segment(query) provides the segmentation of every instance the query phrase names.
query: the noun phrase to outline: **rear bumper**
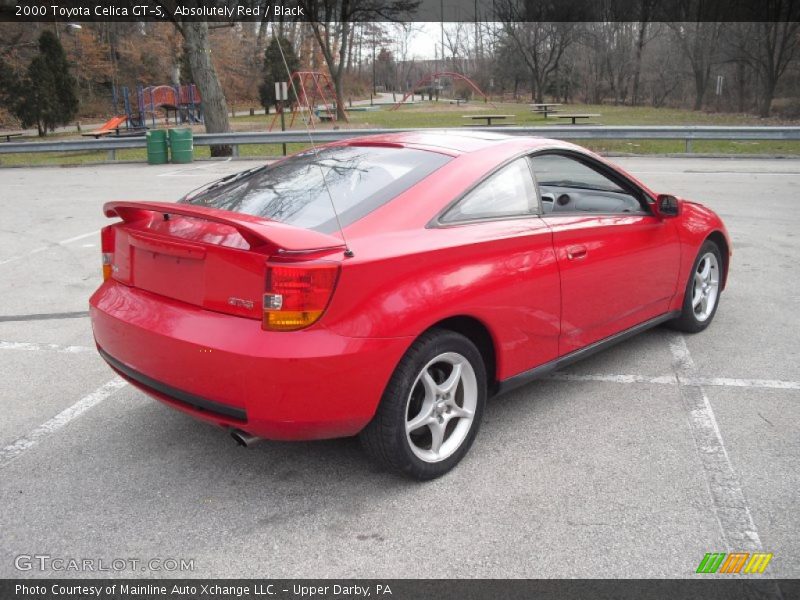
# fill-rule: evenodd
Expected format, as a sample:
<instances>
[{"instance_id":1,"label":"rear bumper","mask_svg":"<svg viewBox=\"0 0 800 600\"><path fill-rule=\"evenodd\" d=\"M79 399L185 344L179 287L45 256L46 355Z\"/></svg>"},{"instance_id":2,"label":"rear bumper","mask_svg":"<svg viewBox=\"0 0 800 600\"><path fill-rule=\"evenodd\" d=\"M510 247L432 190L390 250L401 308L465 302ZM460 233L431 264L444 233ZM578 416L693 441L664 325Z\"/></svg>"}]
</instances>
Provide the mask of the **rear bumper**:
<instances>
[{"instance_id":1,"label":"rear bumper","mask_svg":"<svg viewBox=\"0 0 800 600\"><path fill-rule=\"evenodd\" d=\"M265 332L258 321L216 313L110 281L105 282L90 299L90 312L96 344L102 356L116 372L149 395L192 416L220 426L238 428L256 436L279 440L301 440L339 437L357 434L371 419L392 372L411 341L407 338L345 338L319 326L300 332Z\"/></svg>"}]
</instances>

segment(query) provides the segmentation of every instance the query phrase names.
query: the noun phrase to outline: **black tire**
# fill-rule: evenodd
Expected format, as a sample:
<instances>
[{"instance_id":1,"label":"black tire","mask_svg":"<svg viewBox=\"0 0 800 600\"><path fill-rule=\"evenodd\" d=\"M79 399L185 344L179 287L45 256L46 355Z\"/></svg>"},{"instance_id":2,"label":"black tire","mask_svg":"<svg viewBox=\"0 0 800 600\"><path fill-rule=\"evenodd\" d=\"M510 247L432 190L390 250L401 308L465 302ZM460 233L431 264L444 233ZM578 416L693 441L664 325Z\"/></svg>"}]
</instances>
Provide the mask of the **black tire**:
<instances>
[{"instance_id":1,"label":"black tire","mask_svg":"<svg viewBox=\"0 0 800 600\"><path fill-rule=\"evenodd\" d=\"M718 245L712 241L706 240L700 249L694 262L686 285L681 315L668 323L669 327L687 333L696 333L702 331L708 327L712 321L718 308L722 289L722 283L726 266ZM710 313L703 319L698 318L693 305L693 294L695 275L702 259L710 253L716 257L719 283L713 306Z\"/></svg>"},{"instance_id":2,"label":"black tire","mask_svg":"<svg viewBox=\"0 0 800 600\"><path fill-rule=\"evenodd\" d=\"M487 395L486 370L480 353L472 342L464 336L449 330L433 329L420 336L412 345L400 361L389 382L373 419L359 435L362 445L370 457L385 468L419 480L428 480L436 478L448 472L465 456L477 435ZM436 373L439 363L428 365L443 355L459 355L468 362L475 378L466 376L456 384L462 405L466 406L468 392L474 407L472 419L459 430L459 435L451 443L464 436L450 456L434 461L423 460L417 453L427 451L414 443L416 451L412 447L411 437L426 434L425 425L412 433L406 434L407 419L414 418L412 401L426 407L414 395L419 396L420 388L425 395L424 387L420 381L424 369L436 379ZM439 423L444 422L442 438L446 441L441 446L442 450L450 438L446 432L453 424L449 435L453 436L462 418L451 417L445 422L439 415ZM433 449L433 423L429 433ZM440 406L442 401L437 404L439 410L451 410ZM457 394L455 390L452 395L455 400ZM441 377L447 378L443 370Z\"/></svg>"}]
</instances>

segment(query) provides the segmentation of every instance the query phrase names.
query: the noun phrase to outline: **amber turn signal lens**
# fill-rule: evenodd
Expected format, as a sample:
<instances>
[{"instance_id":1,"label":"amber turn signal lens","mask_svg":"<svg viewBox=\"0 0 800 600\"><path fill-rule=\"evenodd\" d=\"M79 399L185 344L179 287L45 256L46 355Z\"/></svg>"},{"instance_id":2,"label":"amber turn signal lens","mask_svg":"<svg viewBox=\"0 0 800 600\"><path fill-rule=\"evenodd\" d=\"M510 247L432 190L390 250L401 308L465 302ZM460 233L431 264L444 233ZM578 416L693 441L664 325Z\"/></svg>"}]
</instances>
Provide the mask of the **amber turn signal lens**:
<instances>
[{"instance_id":1,"label":"amber turn signal lens","mask_svg":"<svg viewBox=\"0 0 800 600\"><path fill-rule=\"evenodd\" d=\"M267 269L266 288L263 300L263 329L274 331L292 331L302 329L311 325L321 317L327 307L334 290L338 278L339 266L335 264L322 263L298 265L269 265Z\"/></svg>"},{"instance_id":2,"label":"amber turn signal lens","mask_svg":"<svg viewBox=\"0 0 800 600\"><path fill-rule=\"evenodd\" d=\"M114 250L114 231L113 226L107 226L101 229L101 252L103 281L106 281L111 278L113 272Z\"/></svg>"},{"instance_id":3,"label":"amber turn signal lens","mask_svg":"<svg viewBox=\"0 0 800 600\"><path fill-rule=\"evenodd\" d=\"M270 330L279 331L291 331L305 328L317 321L324 311L318 311L275 311L265 312L265 328Z\"/></svg>"},{"instance_id":4,"label":"amber turn signal lens","mask_svg":"<svg viewBox=\"0 0 800 600\"><path fill-rule=\"evenodd\" d=\"M103 280L106 281L111 278L112 273L113 269L113 253L104 252L102 255L102 266Z\"/></svg>"}]
</instances>

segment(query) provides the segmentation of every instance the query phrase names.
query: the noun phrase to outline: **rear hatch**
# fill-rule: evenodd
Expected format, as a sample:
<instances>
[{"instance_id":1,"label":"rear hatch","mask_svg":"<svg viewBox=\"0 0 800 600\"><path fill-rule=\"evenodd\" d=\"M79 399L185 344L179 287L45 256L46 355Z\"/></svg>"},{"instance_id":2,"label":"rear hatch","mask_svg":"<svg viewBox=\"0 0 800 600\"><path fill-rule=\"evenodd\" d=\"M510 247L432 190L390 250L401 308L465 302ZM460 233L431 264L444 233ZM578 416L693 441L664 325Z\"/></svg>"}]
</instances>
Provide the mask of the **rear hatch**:
<instances>
[{"instance_id":1,"label":"rear hatch","mask_svg":"<svg viewBox=\"0 0 800 600\"><path fill-rule=\"evenodd\" d=\"M213 311L260 320L263 316L262 300L265 290L266 264L270 257L308 257L345 247L340 238L323 233L249 215L193 205L150 202L110 202L103 207L108 217L119 216L123 221L104 230L103 251L111 267L111 277L121 283Z\"/></svg>"}]
</instances>

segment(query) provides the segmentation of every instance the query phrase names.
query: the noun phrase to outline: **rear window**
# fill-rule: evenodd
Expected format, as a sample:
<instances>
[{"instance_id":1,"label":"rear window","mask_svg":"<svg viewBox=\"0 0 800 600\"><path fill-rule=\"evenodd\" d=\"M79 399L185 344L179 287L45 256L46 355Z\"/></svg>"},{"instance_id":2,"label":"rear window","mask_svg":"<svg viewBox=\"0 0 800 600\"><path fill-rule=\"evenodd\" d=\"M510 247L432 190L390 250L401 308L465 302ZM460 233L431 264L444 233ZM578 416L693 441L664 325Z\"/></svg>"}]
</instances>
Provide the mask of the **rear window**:
<instances>
[{"instance_id":1,"label":"rear window","mask_svg":"<svg viewBox=\"0 0 800 600\"><path fill-rule=\"evenodd\" d=\"M416 149L367 146L343 146L303 152L281 162L230 176L184 197L180 202L259 216L275 220L283 223L326 233L335 232L338 228L331 201L331 196L345 228L398 195L451 160L450 156Z\"/></svg>"}]
</instances>

